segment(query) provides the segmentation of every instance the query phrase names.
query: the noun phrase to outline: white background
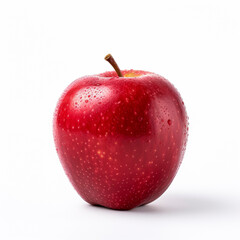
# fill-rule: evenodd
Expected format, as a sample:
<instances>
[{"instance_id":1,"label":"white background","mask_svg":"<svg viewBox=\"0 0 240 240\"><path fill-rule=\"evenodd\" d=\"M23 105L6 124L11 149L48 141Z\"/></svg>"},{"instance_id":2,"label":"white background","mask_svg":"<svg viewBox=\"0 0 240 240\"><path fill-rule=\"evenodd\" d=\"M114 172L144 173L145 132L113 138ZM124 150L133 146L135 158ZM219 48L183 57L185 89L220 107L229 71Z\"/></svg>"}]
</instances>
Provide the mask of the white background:
<instances>
[{"instance_id":1,"label":"white background","mask_svg":"<svg viewBox=\"0 0 240 240\"><path fill-rule=\"evenodd\" d=\"M240 7L237 1L203 0L161 1L157 0L139 1L122 0L54 1L1 0L0 5L0 145L1 152L0 165L0 239L6 240L13 239L56 239L60 240L91 239L109 240L114 239L240 239L240 137L240 112L239 108L240 96ZM67 85L75 79L82 76L99 73L113 69L103 59L107 53L112 53L122 69L139 69L155 72L167 78L178 88L186 105L190 121L189 141L183 163L173 183L161 198L146 206L129 211L115 211L88 205L79 197L70 184L62 169L55 151L52 134L52 117L57 100Z\"/></svg>"}]
</instances>

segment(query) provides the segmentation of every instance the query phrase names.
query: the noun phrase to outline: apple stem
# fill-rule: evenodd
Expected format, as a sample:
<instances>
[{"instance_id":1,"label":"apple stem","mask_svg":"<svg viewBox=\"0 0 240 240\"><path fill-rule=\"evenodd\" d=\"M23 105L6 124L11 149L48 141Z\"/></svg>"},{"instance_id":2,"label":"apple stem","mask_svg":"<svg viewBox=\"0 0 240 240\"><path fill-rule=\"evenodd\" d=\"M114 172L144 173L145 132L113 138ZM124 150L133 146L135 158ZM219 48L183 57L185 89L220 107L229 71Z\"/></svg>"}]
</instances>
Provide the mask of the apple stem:
<instances>
[{"instance_id":1,"label":"apple stem","mask_svg":"<svg viewBox=\"0 0 240 240\"><path fill-rule=\"evenodd\" d=\"M109 54L105 56L105 60L109 62L115 70L119 77L123 77L123 76L120 69L114 59L111 54Z\"/></svg>"}]
</instances>

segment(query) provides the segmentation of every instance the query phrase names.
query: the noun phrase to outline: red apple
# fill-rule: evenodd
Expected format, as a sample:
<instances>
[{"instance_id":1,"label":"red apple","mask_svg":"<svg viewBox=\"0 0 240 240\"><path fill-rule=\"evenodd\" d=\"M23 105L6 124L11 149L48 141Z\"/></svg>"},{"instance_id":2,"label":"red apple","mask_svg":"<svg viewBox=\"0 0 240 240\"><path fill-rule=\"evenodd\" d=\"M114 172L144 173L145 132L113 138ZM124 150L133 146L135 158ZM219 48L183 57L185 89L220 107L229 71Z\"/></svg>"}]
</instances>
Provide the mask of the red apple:
<instances>
[{"instance_id":1,"label":"red apple","mask_svg":"<svg viewBox=\"0 0 240 240\"><path fill-rule=\"evenodd\" d=\"M103 206L114 209L129 209L152 202L160 196L168 187L176 174L182 160L186 146L188 125L187 116L184 104L178 92L171 83L164 78L151 72L130 70L120 71L112 57L108 54L108 60L118 72L106 72L101 74L79 78L69 85L61 97L57 105L54 118L54 137L58 154L64 169L72 184L81 197L90 204Z\"/></svg>"}]
</instances>

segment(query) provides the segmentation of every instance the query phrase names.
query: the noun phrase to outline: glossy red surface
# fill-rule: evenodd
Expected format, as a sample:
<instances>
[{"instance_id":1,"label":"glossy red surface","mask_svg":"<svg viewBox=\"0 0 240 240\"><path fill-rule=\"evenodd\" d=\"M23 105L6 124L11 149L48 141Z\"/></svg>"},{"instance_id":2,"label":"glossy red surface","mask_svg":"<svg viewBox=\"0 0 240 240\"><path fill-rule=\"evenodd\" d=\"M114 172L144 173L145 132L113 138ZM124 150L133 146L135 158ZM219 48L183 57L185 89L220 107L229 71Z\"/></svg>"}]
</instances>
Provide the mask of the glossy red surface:
<instances>
[{"instance_id":1,"label":"glossy red surface","mask_svg":"<svg viewBox=\"0 0 240 240\"><path fill-rule=\"evenodd\" d=\"M172 181L182 160L186 145L188 124L184 104L177 90L167 80L160 76L152 73L132 70L128 71L121 71L125 74L131 72L142 74L140 77L122 78L117 77L115 72L107 72L103 74L83 77L73 82L66 90L58 102L54 118L54 137L58 154L65 171L75 189L87 202L115 209L130 209L140 205L146 204L156 199L165 191Z\"/></svg>"}]
</instances>

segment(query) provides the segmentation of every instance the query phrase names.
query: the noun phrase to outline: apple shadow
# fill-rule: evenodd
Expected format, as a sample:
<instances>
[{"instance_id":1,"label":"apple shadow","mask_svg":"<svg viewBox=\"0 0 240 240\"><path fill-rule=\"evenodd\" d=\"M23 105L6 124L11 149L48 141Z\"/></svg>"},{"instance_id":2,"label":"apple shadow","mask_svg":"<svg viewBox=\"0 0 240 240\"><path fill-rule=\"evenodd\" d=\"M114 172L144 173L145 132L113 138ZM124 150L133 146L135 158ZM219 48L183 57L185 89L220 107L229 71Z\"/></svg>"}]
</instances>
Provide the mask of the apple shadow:
<instances>
[{"instance_id":1,"label":"apple shadow","mask_svg":"<svg viewBox=\"0 0 240 240\"><path fill-rule=\"evenodd\" d=\"M163 215L189 215L187 214L194 215L211 214L228 211L230 206L225 202L220 199L215 198L212 196L201 196L185 195L173 194L169 195L163 196L159 199L147 205L141 206L131 210L132 213L140 214Z\"/></svg>"},{"instance_id":2,"label":"apple shadow","mask_svg":"<svg viewBox=\"0 0 240 240\"><path fill-rule=\"evenodd\" d=\"M160 197L159 199L149 204L137 207L131 210L115 210L104 207L97 205L88 205L90 208L101 211L111 211L118 212L122 214L126 213L132 215L153 215L157 216L162 215L199 215L208 214L223 213L229 210L230 206L227 203L212 196L200 196L172 194L170 195Z\"/></svg>"}]
</instances>

